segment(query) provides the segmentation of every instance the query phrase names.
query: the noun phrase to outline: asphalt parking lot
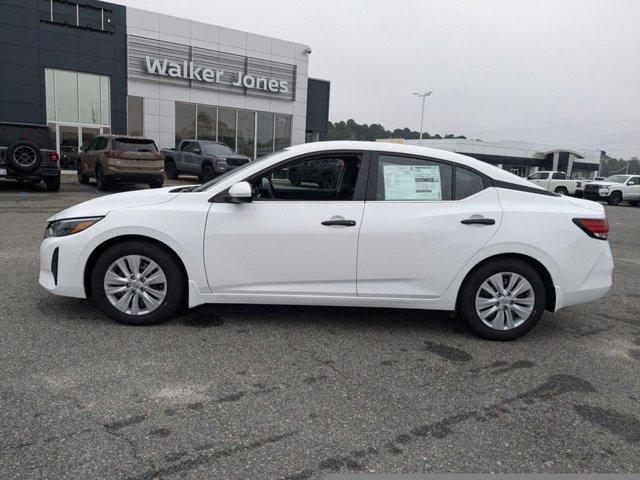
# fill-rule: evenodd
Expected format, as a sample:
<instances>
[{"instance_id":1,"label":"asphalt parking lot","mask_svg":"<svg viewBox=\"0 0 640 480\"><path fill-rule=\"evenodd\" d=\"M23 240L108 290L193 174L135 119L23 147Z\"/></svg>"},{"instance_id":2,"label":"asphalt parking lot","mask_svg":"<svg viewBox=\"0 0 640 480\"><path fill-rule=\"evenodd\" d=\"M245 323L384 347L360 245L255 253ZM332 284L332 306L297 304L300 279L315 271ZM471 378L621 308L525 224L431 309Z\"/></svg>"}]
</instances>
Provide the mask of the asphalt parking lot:
<instances>
[{"instance_id":1,"label":"asphalt parking lot","mask_svg":"<svg viewBox=\"0 0 640 480\"><path fill-rule=\"evenodd\" d=\"M616 268L613 289L603 301L546 314L535 331L515 343L484 342L446 313L380 309L255 306L203 306L159 326L138 329L114 324L88 302L51 296L38 285L38 250L47 218L61 209L99 195L94 186L76 185L74 176L65 176L60 193L46 193L45 188L0 181L0 457L0 478L123 478L312 479L330 472L442 473L447 472L640 472L640 207L606 207L612 231L610 237Z\"/></svg>"}]
</instances>

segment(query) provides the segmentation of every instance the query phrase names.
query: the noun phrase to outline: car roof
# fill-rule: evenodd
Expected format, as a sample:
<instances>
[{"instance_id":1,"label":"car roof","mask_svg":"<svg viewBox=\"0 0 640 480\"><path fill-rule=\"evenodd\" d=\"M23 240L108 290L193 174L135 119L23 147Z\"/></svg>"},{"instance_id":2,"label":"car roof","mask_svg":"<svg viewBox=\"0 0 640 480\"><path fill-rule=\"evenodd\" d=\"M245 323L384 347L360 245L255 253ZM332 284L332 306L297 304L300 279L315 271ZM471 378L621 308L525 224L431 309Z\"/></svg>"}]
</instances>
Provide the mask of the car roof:
<instances>
[{"instance_id":1,"label":"car roof","mask_svg":"<svg viewBox=\"0 0 640 480\"><path fill-rule=\"evenodd\" d=\"M523 185L530 187L542 188L514 174L483 161L478 160L468 156L452 152L423 146L381 142L351 141L320 141L296 145L286 149L291 152L298 154L308 154L330 150L355 151L373 151L383 153L411 155L421 156L451 162L474 169L496 180Z\"/></svg>"}]
</instances>

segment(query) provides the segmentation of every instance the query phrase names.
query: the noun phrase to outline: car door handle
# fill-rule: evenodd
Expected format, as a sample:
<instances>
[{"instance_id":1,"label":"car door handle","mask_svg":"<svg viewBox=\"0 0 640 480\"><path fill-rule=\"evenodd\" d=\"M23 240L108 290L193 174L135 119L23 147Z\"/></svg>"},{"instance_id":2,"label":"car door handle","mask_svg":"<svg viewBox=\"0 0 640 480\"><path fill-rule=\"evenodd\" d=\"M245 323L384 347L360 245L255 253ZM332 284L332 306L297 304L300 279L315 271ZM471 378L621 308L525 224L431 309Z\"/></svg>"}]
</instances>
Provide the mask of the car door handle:
<instances>
[{"instance_id":1,"label":"car door handle","mask_svg":"<svg viewBox=\"0 0 640 480\"><path fill-rule=\"evenodd\" d=\"M477 224L482 225L492 225L496 224L495 219L485 218L471 218L463 220L462 219L461 223L467 225Z\"/></svg>"},{"instance_id":2,"label":"car door handle","mask_svg":"<svg viewBox=\"0 0 640 480\"><path fill-rule=\"evenodd\" d=\"M329 220L321 222L322 225L327 226L341 226L352 227L356 225L356 221L352 220L348 220L342 219L340 220Z\"/></svg>"}]
</instances>

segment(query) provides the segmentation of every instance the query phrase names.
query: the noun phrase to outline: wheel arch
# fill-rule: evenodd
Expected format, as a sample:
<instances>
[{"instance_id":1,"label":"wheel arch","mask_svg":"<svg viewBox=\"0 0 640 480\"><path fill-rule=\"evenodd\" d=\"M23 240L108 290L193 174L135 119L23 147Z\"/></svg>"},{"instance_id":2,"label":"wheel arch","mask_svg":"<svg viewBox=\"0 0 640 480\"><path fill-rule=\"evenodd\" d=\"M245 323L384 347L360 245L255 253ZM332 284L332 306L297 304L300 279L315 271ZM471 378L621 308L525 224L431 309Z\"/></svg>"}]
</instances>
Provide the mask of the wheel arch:
<instances>
[{"instance_id":1,"label":"wheel arch","mask_svg":"<svg viewBox=\"0 0 640 480\"><path fill-rule=\"evenodd\" d=\"M537 259L529 255L518 253L501 253L484 258L470 269L465 276L458 291L456 302L456 307L469 276L479 268L486 264L497 260L508 259L520 260L532 267L542 278L545 289L545 309L553 313L556 308L556 292L552 276L546 266Z\"/></svg>"},{"instance_id":2,"label":"wheel arch","mask_svg":"<svg viewBox=\"0 0 640 480\"><path fill-rule=\"evenodd\" d=\"M182 260L175 250L165 243L155 238L146 235L130 234L126 234L113 237L108 239L96 246L89 256L85 265L83 276L83 285L85 290L86 298L88 298L92 295L91 284L91 275L97 261L102 254L109 248L114 245L127 241L142 241L151 243L167 251L177 262L184 276L185 282L183 286L183 303L188 301L188 283L189 278L187 270Z\"/></svg>"}]
</instances>

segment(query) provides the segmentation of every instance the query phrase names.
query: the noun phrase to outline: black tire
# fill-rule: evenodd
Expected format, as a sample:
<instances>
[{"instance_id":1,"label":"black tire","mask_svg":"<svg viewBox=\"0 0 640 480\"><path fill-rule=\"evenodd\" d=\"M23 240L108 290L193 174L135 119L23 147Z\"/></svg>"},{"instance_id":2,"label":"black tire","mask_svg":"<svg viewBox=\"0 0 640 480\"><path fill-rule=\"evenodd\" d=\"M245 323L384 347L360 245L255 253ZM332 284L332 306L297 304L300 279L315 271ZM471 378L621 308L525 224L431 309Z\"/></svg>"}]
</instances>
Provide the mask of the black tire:
<instances>
[{"instance_id":1,"label":"black tire","mask_svg":"<svg viewBox=\"0 0 640 480\"><path fill-rule=\"evenodd\" d=\"M205 183L211 180L216 177L213 167L209 164L205 164L202 168L202 178Z\"/></svg>"},{"instance_id":2,"label":"black tire","mask_svg":"<svg viewBox=\"0 0 640 480\"><path fill-rule=\"evenodd\" d=\"M100 165L96 165L95 174L96 183L98 190L103 191L108 191L110 188L110 183L106 177L104 176L102 167Z\"/></svg>"},{"instance_id":3,"label":"black tire","mask_svg":"<svg viewBox=\"0 0 640 480\"><path fill-rule=\"evenodd\" d=\"M616 206L620 204L622 202L623 198L621 192L617 191L613 192L612 192L607 200L608 205Z\"/></svg>"},{"instance_id":4,"label":"black tire","mask_svg":"<svg viewBox=\"0 0 640 480\"><path fill-rule=\"evenodd\" d=\"M61 181L61 177L59 173L57 176L53 177L45 177L44 181L46 185L47 191L56 192L60 191Z\"/></svg>"},{"instance_id":5,"label":"black tire","mask_svg":"<svg viewBox=\"0 0 640 480\"><path fill-rule=\"evenodd\" d=\"M300 186L301 182L298 171L297 169L293 169L289 171L288 178L290 182L291 185L296 186Z\"/></svg>"},{"instance_id":6,"label":"black tire","mask_svg":"<svg viewBox=\"0 0 640 480\"><path fill-rule=\"evenodd\" d=\"M158 188L162 188L163 186L163 182L157 181L155 182L150 182L149 184L149 188L154 189Z\"/></svg>"},{"instance_id":7,"label":"black tire","mask_svg":"<svg viewBox=\"0 0 640 480\"><path fill-rule=\"evenodd\" d=\"M640 205L640 201L634 200L629 200L628 202L631 206L636 207L639 205Z\"/></svg>"},{"instance_id":8,"label":"black tire","mask_svg":"<svg viewBox=\"0 0 640 480\"><path fill-rule=\"evenodd\" d=\"M175 180L179 179L179 172L174 161L171 159L165 161L165 173L168 179Z\"/></svg>"},{"instance_id":9,"label":"black tire","mask_svg":"<svg viewBox=\"0 0 640 480\"><path fill-rule=\"evenodd\" d=\"M568 195L568 191L566 187L557 187L554 192L560 195Z\"/></svg>"},{"instance_id":10,"label":"black tire","mask_svg":"<svg viewBox=\"0 0 640 480\"><path fill-rule=\"evenodd\" d=\"M81 161L77 161L77 178L79 183L82 184L87 184L89 181L89 177L83 173L82 169L82 165Z\"/></svg>"},{"instance_id":11,"label":"black tire","mask_svg":"<svg viewBox=\"0 0 640 480\"><path fill-rule=\"evenodd\" d=\"M33 142L26 140L21 140L12 144L7 150L6 156L8 165L15 171L21 173L31 173L36 171L41 167L42 159L42 153L39 147Z\"/></svg>"},{"instance_id":12,"label":"black tire","mask_svg":"<svg viewBox=\"0 0 640 480\"><path fill-rule=\"evenodd\" d=\"M160 246L150 242L136 240L123 242L108 248L98 259L91 273L92 297L101 310L118 323L136 326L152 325L166 320L177 311L181 304L185 289L186 278L178 262L170 252ZM132 315L120 311L110 302L104 290L104 278L110 266L118 259L127 255L141 255L148 258L158 264L164 272L167 282L166 296L158 308L144 315Z\"/></svg>"},{"instance_id":13,"label":"black tire","mask_svg":"<svg viewBox=\"0 0 640 480\"><path fill-rule=\"evenodd\" d=\"M520 260L506 258L488 262L473 270L462 285L458 300L458 309L464 319L468 322L472 329L482 337L486 339L503 341L516 339L531 331L539 322L544 310L546 301L544 284L538 272L528 264ZM480 319L475 306L477 293L483 283L492 276L502 272L509 273L513 272L523 277L530 283L535 296L533 309L528 318L520 325L509 330L498 330L487 325Z\"/></svg>"}]
</instances>

